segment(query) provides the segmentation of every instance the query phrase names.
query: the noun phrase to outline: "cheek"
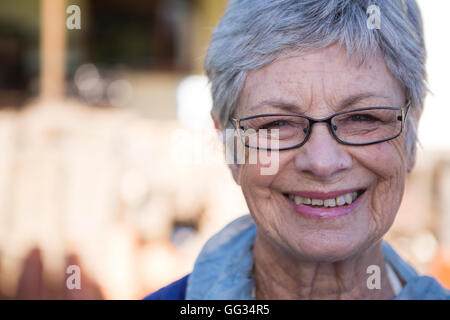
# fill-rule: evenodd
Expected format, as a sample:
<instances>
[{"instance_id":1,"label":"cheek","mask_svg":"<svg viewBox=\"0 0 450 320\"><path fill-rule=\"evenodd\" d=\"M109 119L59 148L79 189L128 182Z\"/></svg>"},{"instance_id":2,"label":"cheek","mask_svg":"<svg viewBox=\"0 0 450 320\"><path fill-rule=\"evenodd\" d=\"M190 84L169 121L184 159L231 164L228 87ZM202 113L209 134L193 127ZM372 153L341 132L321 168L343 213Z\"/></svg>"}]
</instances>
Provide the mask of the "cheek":
<instances>
[{"instance_id":1,"label":"cheek","mask_svg":"<svg viewBox=\"0 0 450 320\"><path fill-rule=\"evenodd\" d=\"M369 211L372 224L371 228L377 233L384 233L390 226L394 220L402 199L405 186L406 176L406 160L402 141L392 141L367 147L362 151L354 155L360 164L373 173L375 177L374 181L369 190Z\"/></svg>"},{"instance_id":2,"label":"cheek","mask_svg":"<svg viewBox=\"0 0 450 320\"><path fill-rule=\"evenodd\" d=\"M390 142L381 143L359 149L355 149L352 155L360 164L371 172L381 180L396 180L403 181L406 173L406 159L403 145L400 141L396 143Z\"/></svg>"},{"instance_id":3,"label":"cheek","mask_svg":"<svg viewBox=\"0 0 450 320\"><path fill-rule=\"evenodd\" d=\"M245 190L245 187L250 187L260 189L266 189L267 192L273 182L279 175L285 165L289 160L286 153L275 151L271 151L251 149L246 149L244 164L241 164L239 176L240 184ZM255 152L250 156L250 152Z\"/></svg>"},{"instance_id":4,"label":"cheek","mask_svg":"<svg viewBox=\"0 0 450 320\"><path fill-rule=\"evenodd\" d=\"M243 164L241 168L241 185L244 195L249 195L257 193L261 195L268 193L269 188L273 180L273 176L265 175L260 175L260 169L258 165Z\"/></svg>"},{"instance_id":5,"label":"cheek","mask_svg":"<svg viewBox=\"0 0 450 320\"><path fill-rule=\"evenodd\" d=\"M277 156L272 158L273 162L268 165L261 164L259 161L255 164L246 163L241 165L239 177L240 177L240 184L245 198L250 209L254 209L255 213L260 211L264 212L270 209L276 202L274 196L274 191L273 187L274 181L278 180L285 167L291 160L287 153L277 153ZM272 167L274 169L268 172L271 174L262 174L262 172L267 172L268 167ZM276 160L276 166L274 163Z\"/></svg>"}]
</instances>

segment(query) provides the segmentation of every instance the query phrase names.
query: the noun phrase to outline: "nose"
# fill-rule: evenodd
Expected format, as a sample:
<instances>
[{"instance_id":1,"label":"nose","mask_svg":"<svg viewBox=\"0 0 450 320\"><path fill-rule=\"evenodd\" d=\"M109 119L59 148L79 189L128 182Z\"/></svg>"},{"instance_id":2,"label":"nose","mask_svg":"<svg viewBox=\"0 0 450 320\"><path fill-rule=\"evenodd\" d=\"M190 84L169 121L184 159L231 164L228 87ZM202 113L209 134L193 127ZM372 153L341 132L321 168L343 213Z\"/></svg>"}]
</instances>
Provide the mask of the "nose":
<instances>
[{"instance_id":1,"label":"nose","mask_svg":"<svg viewBox=\"0 0 450 320\"><path fill-rule=\"evenodd\" d=\"M298 153L295 157L295 165L296 169L305 173L312 175L316 178L323 180L331 179L341 172L352 167L352 157L347 151L344 145L339 144L332 135L325 123L316 123L312 128L311 134L307 142L302 147L298 149Z\"/></svg>"}]
</instances>

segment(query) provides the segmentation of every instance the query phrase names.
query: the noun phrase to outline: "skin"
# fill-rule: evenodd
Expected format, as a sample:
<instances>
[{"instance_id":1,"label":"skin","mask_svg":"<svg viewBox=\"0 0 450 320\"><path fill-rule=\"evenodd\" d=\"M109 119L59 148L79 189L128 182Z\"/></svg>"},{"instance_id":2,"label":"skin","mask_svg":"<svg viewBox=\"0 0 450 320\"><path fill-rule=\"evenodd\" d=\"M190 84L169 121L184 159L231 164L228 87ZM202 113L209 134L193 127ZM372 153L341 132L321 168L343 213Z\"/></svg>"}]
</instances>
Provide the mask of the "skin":
<instances>
[{"instance_id":1,"label":"skin","mask_svg":"<svg viewBox=\"0 0 450 320\"><path fill-rule=\"evenodd\" d=\"M404 192L406 174L414 165L414 156L405 154L405 133L393 140L369 146L358 147L339 144L331 135L325 123L315 125L309 141L300 148L279 152L279 171L273 175L260 175L261 164L231 165L233 177L241 187L251 214L258 227L254 245L254 275L257 299L390 299L395 296L388 280L380 241L393 223ZM243 117L274 112L286 112L276 107L260 103L266 100L273 100L294 105L297 113L317 118L322 118L341 110L337 107L349 97L367 93L371 95L350 103L346 109L380 105L403 106L405 102L404 88L391 74L380 54L374 59L363 66L351 59L347 61L345 48L333 46L296 57L282 58L260 69L249 72L236 109L232 116ZM330 219L308 219L295 212L282 194L291 191L311 191L326 192L353 188L366 189L364 200L358 208L349 215ZM378 265L381 270L381 290L368 290L366 281L370 275L366 272L368 265ZM216 128L222 129L215 118Z\"/></svg>"}]
</instances>

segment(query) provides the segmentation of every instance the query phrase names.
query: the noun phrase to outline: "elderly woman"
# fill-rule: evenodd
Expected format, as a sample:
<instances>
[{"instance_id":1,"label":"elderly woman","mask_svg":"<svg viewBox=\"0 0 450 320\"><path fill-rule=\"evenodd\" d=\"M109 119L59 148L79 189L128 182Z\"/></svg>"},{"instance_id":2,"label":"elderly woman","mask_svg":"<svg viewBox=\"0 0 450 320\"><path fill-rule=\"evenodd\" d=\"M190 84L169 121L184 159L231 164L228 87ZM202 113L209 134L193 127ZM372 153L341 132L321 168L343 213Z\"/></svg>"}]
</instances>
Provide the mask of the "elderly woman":
<instances>
[{"instance_id":1,"label":"elderly woman","mask_svg":"<svg viewBox=\"0 0 450 320\"><path fill-rule=\"evenodd\" d=\"M213 35L206 59L206 72L211 82L214 105L212 115L217 129L225 132L232 128L245 148L244 160L229 164L234 179L241 187L251 214L235 220L207 242L197 259L192 273L147 297L151 299L450 299L450 293L433 278L420 275L382 239L393 223L404 193L406 175L414 168L415 158L416 128L421 114L425 93L425 51L420 12L414 0L382 0L371 6L371 1L357 0L231 0L225 13ZM267 175L261 170L269 166L259 158L262 151L270 155L270 164L277 169ZM250 161L251 151L258 153L257 161Z\"/></svg>"}]
</instances>

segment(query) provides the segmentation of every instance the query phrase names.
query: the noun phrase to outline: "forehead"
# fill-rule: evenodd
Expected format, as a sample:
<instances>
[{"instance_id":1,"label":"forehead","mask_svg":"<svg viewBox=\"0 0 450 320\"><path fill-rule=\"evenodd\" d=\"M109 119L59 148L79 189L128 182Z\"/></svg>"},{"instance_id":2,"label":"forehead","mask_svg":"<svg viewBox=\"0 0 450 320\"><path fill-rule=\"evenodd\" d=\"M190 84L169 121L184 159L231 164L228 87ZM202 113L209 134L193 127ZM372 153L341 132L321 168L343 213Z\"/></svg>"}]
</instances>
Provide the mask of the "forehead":
<instances>
[{"instance_id":1,"label":"forehead","mask_svg":"<svg viewBox=\"0 0 450 320\"><path fill-rule=\"evenodd\" d=\"M245 112L249 109L265 101L278 101L299 106L304 111L317 103L331 108L349 97L358 95L367 96L369 100L379 96L391 103L400 103L403 92L400 82L392 76L380 54L376 54L373 59L361 64L359 59L347 57L346 50L335 45L324 49L305 54L301 56L283 58L275 61L258 70L253 70L248 73L239 101L238 108Z\"/></svg>"}]
</instances>

